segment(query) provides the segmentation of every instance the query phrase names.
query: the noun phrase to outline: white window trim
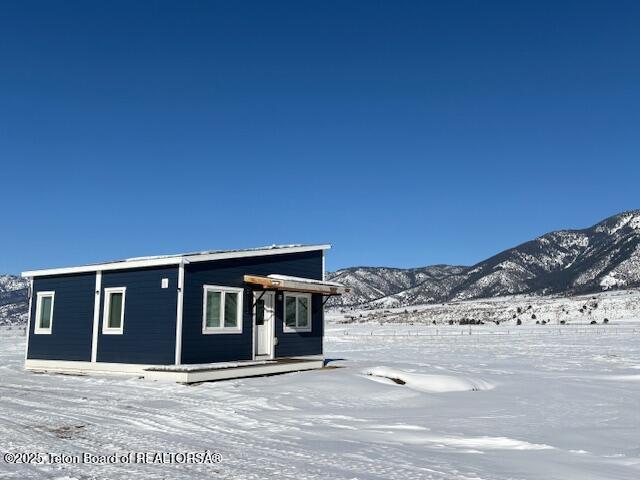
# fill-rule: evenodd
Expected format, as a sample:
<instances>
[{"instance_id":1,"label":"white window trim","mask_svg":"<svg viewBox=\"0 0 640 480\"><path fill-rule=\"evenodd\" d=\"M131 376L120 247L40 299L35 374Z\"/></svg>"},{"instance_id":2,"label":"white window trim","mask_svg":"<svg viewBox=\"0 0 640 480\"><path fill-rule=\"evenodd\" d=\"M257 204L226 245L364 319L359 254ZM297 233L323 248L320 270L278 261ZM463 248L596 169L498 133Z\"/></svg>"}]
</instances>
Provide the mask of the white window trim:
<instances>
[{"instance_id":1,"label":"white window trim","mask_svg":"<svg viewBox=\"0 0 640 480\"><path fill-rule=\"evenodd\" d=\"M243 299L244 289L242 288L212 285L203 285L202 331L203 334L237 334L242 333L243 317ZM218 292L222 293L221 298L220 313L221 311L221 327L207 327L206 322L206 317L207 295L208 292ZM231 293L238 293L237 318L237 327L224 327L225 302L226 292Z\"/></svg>"},{"instance_id":2,"label":"white window trim","mask_svg":"<svg viewBox=\"0 0 640 480\"><path fill-rule=\"evenodd\" d=\"M55 298L55 291L41 291L37 292L36 299L36 313L34 329L34 334L52 334L53 317ZM42 298L45 297L52 297L51 306L51 315L49 324L49 328L43 328L40 326L41 322L41 316Z\"/></svg>"},{"instance_id":3,"label":"white window trim","mask_svg":"<svg viewBox=\"0 0 640 480\"><path fill-rule=\"evenodd\" d=\"M288 292L284 294L283 307L283 332L285 333L312 332L312 298L311 294L305 293L298 293ZM286 301L288 297L296 298L296 325L300 324L299 323L298 313L298 303L297 298L308 298L308 307L307 311L308 319L308 327L291 327L286 324Z\"/></svg>"},{"instance_id":4,"label":"white window trim","mask_svg":"<svg viewBox=\"0 0 640 480\"><path fill-rule=\"evenodd\" d=\"M125 312L126 298L126 287L112 287L104 289L104 303L103 308L102 331L102 335L122 335L123 333ZM108 327L108 323L110 304L110 298L112 293L122 293L122 303L120 324L119 328Z\"/></svg>"}]
</instances>

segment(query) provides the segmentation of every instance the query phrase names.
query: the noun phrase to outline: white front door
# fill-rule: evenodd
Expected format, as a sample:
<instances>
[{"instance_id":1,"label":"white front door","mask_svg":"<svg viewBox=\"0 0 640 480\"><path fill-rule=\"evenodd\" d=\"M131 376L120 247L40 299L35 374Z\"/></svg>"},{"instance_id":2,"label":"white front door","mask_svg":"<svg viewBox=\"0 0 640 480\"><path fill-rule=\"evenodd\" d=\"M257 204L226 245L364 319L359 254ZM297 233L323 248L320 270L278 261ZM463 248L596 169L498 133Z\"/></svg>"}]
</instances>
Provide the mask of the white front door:
<instances>
[{"instance_id":1,"label":"white front door","mask_svg":"<svg viewBox=\"0 0 640 480\"><path fill-rule=\"evenodd\" d=\"M254 292L254 358L273 358L274 338L274 297L274 292Z\"/></svg>"}]
</instances>

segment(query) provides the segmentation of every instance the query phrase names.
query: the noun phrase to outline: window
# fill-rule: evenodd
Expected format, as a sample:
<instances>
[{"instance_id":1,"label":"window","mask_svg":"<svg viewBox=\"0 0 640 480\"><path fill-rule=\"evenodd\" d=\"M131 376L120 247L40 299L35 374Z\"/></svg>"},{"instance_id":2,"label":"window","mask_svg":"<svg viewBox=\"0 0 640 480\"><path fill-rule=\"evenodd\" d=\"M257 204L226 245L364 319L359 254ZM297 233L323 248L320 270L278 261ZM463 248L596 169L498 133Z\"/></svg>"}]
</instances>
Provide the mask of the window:
<instances>
[{"instance_id":1,"label":"window","mask_svg":"<svg viewBox=\"0 0 640 480\"><path fill-rule=\"evenodd\" d=\"M117 288L105 288L104 291L105 292L103 318L103 325L102 334L123 334L123 330L125 307L126 287L119 287Z\"/></svg>"},{"instance_id":2,"label":"window","mask_svg":"<svg viewBox=\"0 0 640 480\"><path fill-rule=\"evenodd\" d=\"M52 329L53 313L55 292L51 291L46 292L37 292L36 311L36 321L34 331L35 334L52 334Z\"/></svg>"},{"instance_id":3,"label":"window","mask_svg":"<svg viewBox=\"0 0 640 480\"><path fill-rule=\"evenodd\" d=\"M284 297L285 306L284 325L284 332L307 332L311 331L311 294L287 293Z\"/></svg>"},{"instance_id":4,"label":"window","mask_svg":"<svg viewBox=\"0 0 640 480\"><path fill-rule=\"evenodd\" d=\"M239 288L204 285L203 312L203 334L222 333L242 333L242 301L243 289Z\"/></svg>"}]
</instances>

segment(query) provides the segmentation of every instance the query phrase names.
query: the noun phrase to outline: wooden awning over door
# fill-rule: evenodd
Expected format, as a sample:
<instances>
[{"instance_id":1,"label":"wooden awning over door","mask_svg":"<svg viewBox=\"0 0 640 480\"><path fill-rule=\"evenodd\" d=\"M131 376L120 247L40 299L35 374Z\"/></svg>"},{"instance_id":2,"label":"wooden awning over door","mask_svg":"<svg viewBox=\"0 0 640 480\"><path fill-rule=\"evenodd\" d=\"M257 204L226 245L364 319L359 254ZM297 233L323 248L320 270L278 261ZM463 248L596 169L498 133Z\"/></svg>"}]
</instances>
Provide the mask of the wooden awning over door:
<instances>
[{"instance_id":1,"label":"wooden awning over door","mask_svg":"<svg viewBox=\"0 0 640 480\"><path fill-rule=\"evenodd\" d=\"M286 276L284 275L273 274L267 276L245 275L244 280L246 284L266 290L284 291L306 293L319 294L327 296L341 295L350 291L350 289L344 286L334 282L328 282L312 279Z\"/></svg>"}]
</instances>

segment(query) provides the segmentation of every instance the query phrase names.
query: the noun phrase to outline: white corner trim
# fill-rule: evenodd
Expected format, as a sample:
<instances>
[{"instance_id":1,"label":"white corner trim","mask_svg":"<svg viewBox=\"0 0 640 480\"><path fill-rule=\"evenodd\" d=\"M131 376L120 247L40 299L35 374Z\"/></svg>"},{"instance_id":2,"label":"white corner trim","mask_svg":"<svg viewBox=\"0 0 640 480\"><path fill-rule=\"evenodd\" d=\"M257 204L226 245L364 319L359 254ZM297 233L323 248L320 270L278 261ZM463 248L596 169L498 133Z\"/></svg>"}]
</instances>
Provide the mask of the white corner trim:
<instances>
[{"instance_id":1,"label":"white corner trim","mask_svg":"<svg viewBox=\"0 0 640 480\"><path fill-rule=\"evenodd\" d=\"M144 258L134 259L98 264L28 271L22 272L22 277L29 277L89 272L113 270L130 269L153 267L157 266L178 265L184 262L202 262L216 260L251 257L262 256L268 256L324 250L331 249L331 244L319 244L321 245L297 246L274 248L254 249L204 254L190 254L152 258Z\"/></svg>"},{"instance_id":2,"label":"white corner trim","mask_svg":"<svg viewBox=\"0 0 640 480\"><path fill-rule=\"evenodd\" d=\"M102 283L102 272L99 270L96 274L95 286L94 301L93 328L92 333L92 339L91 362L97 362L97 354L99 333L100 311L100 307Z\"/></svg>"},{"instance_id":3,"label":"white corner trim","mask_svg":"<svg viewBox=\"0 0 640 480\"><path fill-rule=\"evenodd\" d=\"M203 288L202 329L202 335L217 334L241 334L243 329L243 304L244 290L243 288L223 286L205 284ZM207 327L206 322L207 292L221 292L220 319L221 327ZM237 327L224 327L226 292L238 294L237 315Z\"/></svg>"},{"instance_id":4,"label":"white corner trim","mask_svg":"<svg viewBox=\"0 0 640 480\"><path fill-rule=\"evenodd\" d=\"M182 338L183 312L184 294L185 263L181 263L178 268L177 304L176 320L175 351L175 365L181 365Z\"/></svg>"},{"instance_id":5,"label":"white corner trim","mask_svg":"<svg viewBox=\"0 0 640 480\"><path fill-rule=\"evenodd\" d=\"M54 316L55 291L38 291L36 297L36 314L35 319L34 334L45 334L49 335L52 333L52 329ZM43 328L40 326L41 320L41 305L43 297L51 297L51 310L48 328Z\"/></svg>"},{"instance_id":6,"label":"white corner trim","mask_svg":"<svg viewBox=\"0 0 640 480\"><path fill-rule=\"evenodd\" d=\"M26 329L25 356L25 361L27 360L28 356L29 343L30 337L31 319L32 315L33 293L33 288L34 282L33 278L30 278L29 283L29 300L27 325Z\"/></svg>"},{"instance_id":7,"label":"white corner trim","mask_svg":"<svg viewBox=\"0 0 640 480\"><path fill-rule=\"evenodd\" d=\"M326 320L324 312L324 300L321 305L321 313L322 319L321 317L322 331L322 342L324 342L324 338L326 329ZM323 249L322 256L322 277L323 281L326 281L326 269L325 252Z\"/></svg>"},{"instance_id":8,"label":"white corner trim","mask_svg":"<svg viewBox=\"0 0 640 480\"><path fill-rule=\"evenodd\" d=\"M326 281L326 273L325 254L325 250L323 250L322 253L322 280L323 282Z\"/></svg>"},{"instance_id":9,"label":"white corner trim","mask_svg":"<svg viewBox=\"0 0 640 480\"><path fill-rule=\"evenodd\" d=\"M283 299L283 333L307 333L312 331L313 310L312 305L312 295L308 293L286 292L285 291ZM286 323L286 301L288 297L296 298L296 327L289 327ZM299 323L298 298L307 298L307 327L301 327L297 326Z\"/></svg>"},{"instance_id":10,"label":"white corner trim","mask_svg":"<svg viewBox=\"0 0 640 480\"><path fill-rule=\"evenodd\" d=\"M104 299L102 329L102 335L119 335L123 334L125 312L126 306L126 287L112 287L104 289ZM108 321L110 310L110 296L114 293L122 293L121 317L120 322L120 327L116 328L108 326Z\"/></svg>"}]
</instances>

